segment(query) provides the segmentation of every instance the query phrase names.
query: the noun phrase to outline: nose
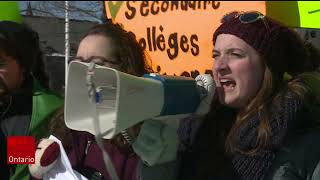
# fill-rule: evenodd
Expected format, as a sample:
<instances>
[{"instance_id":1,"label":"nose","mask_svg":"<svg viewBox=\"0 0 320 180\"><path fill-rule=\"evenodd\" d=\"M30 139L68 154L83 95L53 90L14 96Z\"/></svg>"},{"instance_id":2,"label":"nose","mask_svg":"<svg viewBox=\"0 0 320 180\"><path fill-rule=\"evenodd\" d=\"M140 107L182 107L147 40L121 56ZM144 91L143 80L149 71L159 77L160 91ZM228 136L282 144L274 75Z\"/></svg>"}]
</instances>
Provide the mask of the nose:
<instances>
[{"instance_id":1,"label":"nose","mask_svg":"<svg viewBox=\"0 0 320 180\"><path fill-rule=\"evenodd\" d=\"M213 71L214 71L220 74L220 75L224 75L229 73L230 71L227 60L226 58L222 58L214 62L214 66Z\"/></svg>"}]
</instances>

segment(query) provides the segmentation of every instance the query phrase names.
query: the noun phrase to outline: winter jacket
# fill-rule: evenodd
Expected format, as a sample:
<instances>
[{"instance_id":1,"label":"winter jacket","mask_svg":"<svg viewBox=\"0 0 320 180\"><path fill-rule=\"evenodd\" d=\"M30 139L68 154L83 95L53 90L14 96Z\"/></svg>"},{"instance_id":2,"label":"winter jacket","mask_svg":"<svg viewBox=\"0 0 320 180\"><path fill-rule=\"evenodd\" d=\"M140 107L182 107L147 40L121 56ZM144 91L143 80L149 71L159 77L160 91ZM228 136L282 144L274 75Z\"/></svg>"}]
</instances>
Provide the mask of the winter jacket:
<instances>
[{"instance_id":1,"label":"winter jacket","mask_svg":"<svg viewBox=\"0 0 320 180\"><path fill-rule=\"evenodd\" d=\"M304 82L310 89L313 97L316 101L315 105L307 109L308 113L303 117L302 122L304 122L298 125L302 128L300 130L292 134L288 139L287 143L280 150L277 155L278 157L273 164L268 177L265 179L270 180L320 180L320 141L319 143L320 135L320 106L319 102L320 98L320 72L309 72L301 74L299 78L301 78ZM309 121L308 123L308 119L312 119L313 121Z\"/></svg>"},{"instance_id":2,"label":"winter jacket","mask_svg":"<svg viewBox=\"0 0 320 180\"><path fill-rule=\"evenodd\" d=\"M74 170L75 170L89 179L104 180L109 180L110 176L104 163L102 152L97 144L93 135L87 132L79 131L72 131L72 138L73 140L71 149L68 155L71 164ZM137 167L138 159L137 155L133 154L128 155L128 154L120 152L116 146L112 144L110 140L104 140L104 147L110 157L113 164L116 170L118 177L122 180L137 180Z\"/></svg>"},{"instance_id":3,"label":"winter jacket","mask_svg":"<svg viewBox=\"0 0 320 180\"><path fill-rule=\"evenodd\" d=\"M41 87L39 83L35 80L33 80L33 86L32 105L32 109L31 116L18 116L17 118L31 118L29 125L27 134L23 134L33 136L38 140L43 137L47 137L48 133L47 125L50 116L63 105L63 99L57 95ZM28 165L17 165L15 169L14 173L10 178L10 180L28 180L29 176ZM17 135L22 135L21 133ZM23 104L23 102L20 103ZM14 135L16 134L11 134Z\"/></svg>"},{"instance_id":4,"label":"winter jacket","mask_svg":"<svg viewBox=\"0 0 320 180\"><path fill-rule=\"evenodd\" d=\"M275 159L272 163L271 167L268 171L267 176L263 179L268 180L320 180L320 145L319 141L320 137L320 106L319 102L320 92L320 74L317 72L312 72L310 73L305 73L300 76L301 79L307 86L312 93L311 94L315 101L313 104L310 104L303 109L303 111L296 120L294 131L289 132L281 148L276 153ZM181 126L185 126L183 132L179 132L181 142L187 142L185 147L180 154L187 154L182 160L180 156L178 156L179 162L179 174L185 177L189 177L191 176L186 174L192 174L192 166L195 166L193 160L203 158L205 158L203 154L207 152L204 145L203 153L199 152L197 154L193 153L188 154L188 153L192 148L192 146L196 140L197 133L203 121L199 116L195 118L188 119L181 121ZM223 180L230 179L236 179L233 174L229 177L216 177L214 176L208 177L208 180L223 179Z\"/></svg>"}]
</instances>

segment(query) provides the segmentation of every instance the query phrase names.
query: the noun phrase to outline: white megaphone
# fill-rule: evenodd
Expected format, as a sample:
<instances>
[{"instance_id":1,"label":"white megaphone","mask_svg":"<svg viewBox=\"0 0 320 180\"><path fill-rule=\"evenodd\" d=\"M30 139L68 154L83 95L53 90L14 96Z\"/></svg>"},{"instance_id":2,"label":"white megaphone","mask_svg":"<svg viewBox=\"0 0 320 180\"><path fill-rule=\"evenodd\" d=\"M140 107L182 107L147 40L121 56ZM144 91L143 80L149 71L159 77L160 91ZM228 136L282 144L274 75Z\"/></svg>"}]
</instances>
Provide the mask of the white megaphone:
<instances>
[{"instance_id":1,"label":"white megaphone","mask_svg":"<svg viewBox=\"0 0 320 180\"><path fill-rule=\"evenodd\" d=\"M163 76L155 74L147 74L142 77L138 77L121 72L114 69L87 63L77 62L71 62L68 68L68 76L66 88L65 107L65 121L67 126L71 129L82 131L87 131L97 136L93 121L93 117L98 113L98 121L99 127L98 129L105 139L109 139L124 130L144 120L161 116L183 114L189 114L196 111L203 97L213 92L214 84L210 75L198 76L195 80L191 78L176 76Z\"/></svg>"}]
</instances>

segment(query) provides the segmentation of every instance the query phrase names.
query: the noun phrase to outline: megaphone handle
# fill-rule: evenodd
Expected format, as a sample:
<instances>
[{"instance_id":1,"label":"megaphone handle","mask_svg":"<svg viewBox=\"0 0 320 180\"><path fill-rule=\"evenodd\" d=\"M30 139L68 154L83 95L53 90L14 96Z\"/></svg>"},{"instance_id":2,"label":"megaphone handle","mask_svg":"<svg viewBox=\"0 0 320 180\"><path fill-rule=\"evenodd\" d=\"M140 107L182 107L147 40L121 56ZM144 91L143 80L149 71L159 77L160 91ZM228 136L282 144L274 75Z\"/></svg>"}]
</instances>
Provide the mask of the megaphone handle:
<instances>
[{"instance_id":1,"label":"megaphone handle","mask_svg":"<svg viewBox=\"0 0 320 180\"><path fill-rule=\"evenodd\" d=\"M95 105L94 112L93 122L95 134L95 138L98 145L102 152L104 162L106 166L108 172L112 180L119 180L115 169L113 165L110 157L106 151L105 150L103 144L103 137L101 133L100 132L100 127L99 116L97 108L97 104L99 103L100 99L100 92L97 92L95 85L93 81L93 77L95 74L95 63L91 62L88 68L86 80L88 90L88 94L89 98L94 105Z\"/></svg>"},{"instance_id":2,"label":"megaphone handle","mask_svg":"<svg viewBox=\"0 0 320 180\"><path fill-rule=\"evenodd\" d=\"M95 63L93 62L92 61L89 65L87 72L86 80L86 84L88 89L88 93L89 99L92 103L97 103L97 101L99 98L99 94L97 93L100 93L96 91L96 89L95 85L93 81L93 77L95 74Z\"/></svg>"},{"instance_id":3,"label":"megaphone handle","mask_svg":"<svg viewBox=\"0 0 320 180\"><path fill-rule=\"evenodd\" d=\"M105 164L109 174L112 180L119 180L117 174L110 157L108 153L105 151L103 143L103 139L101 134L99 130L100 125L98 119L99 116L98 115L97 106L95 109L95 115L93 119L93 122L96 136L95 137L97 143L102 152L103 158Z\"/></svg>"}]
</instances>

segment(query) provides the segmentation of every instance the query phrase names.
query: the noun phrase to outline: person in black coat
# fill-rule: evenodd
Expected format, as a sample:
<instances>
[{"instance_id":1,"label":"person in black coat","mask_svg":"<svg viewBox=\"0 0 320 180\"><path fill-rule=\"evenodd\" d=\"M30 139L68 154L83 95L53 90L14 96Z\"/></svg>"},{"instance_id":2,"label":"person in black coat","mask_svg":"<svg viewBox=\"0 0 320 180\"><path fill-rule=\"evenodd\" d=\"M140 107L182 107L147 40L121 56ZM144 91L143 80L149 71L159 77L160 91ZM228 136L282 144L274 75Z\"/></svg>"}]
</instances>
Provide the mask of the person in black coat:
<instances>
[{"instance_id":1,"label":"person in black coat","mask_svg":"<svg viewBox=\"0 0 320 180\"><path fill-rule=\"evenodd\" d=\"M298 162L294 160L292 145L297 146L296 138L301 137L310 132L310 129L320 132L320 125L319 118L314 107L318 107L319 102L317 98L320 92L312 89L318 81L313 78L304 78L304 73L315 72L312 76L320 77L317 71L320 59L313 56L298 35L291 29L272 19L257 12L234 12L224 16L222 23L213 34L213 42L214 46L213 53L214 64L213 69L216 88L210 111L205 117L198 117L194 116L183 120L178 131L181 143L178 151L179 173L179 179L183 180L236 179L246 180L283 179L298 176L303 179L311 177L320 158L320 143L309 144L298 145L310 149L310 156L305 156L306 160ZM285 147L293 159L285 158L284 151ZM299 151L298 155L303 156L304 149ZM315 142L319 135L313 136ZM294 164L288 168L287 164ZM280 168L285 170L280 172Z\"/></svg>"}]
</instances>

